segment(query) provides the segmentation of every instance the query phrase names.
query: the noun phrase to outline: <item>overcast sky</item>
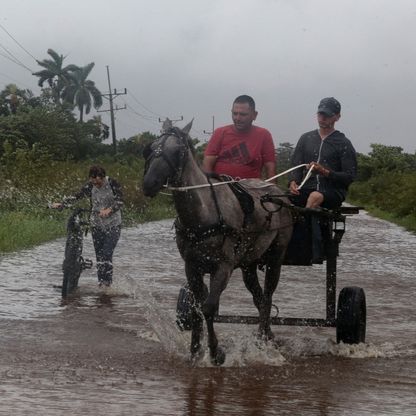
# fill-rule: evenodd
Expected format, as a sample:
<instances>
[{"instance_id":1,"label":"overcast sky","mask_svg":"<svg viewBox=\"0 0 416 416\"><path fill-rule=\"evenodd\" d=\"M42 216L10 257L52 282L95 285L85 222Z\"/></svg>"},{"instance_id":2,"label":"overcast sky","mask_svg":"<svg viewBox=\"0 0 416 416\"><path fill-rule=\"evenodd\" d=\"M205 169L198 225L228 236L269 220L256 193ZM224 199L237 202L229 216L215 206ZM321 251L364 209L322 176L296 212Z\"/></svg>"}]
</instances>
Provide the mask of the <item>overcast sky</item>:
<instances>
[{"instance_id":1,"label":"overcast sky","mask_svg":"<svg viewBox=\"0 0 416 416\"><path fill-rule=\"evenodd\" d=\"M231 103L239 94L249 94L255 99L259 115L255 123L270 130L277 145L283 142L296 143L302 133L316 128L316 109L320 99L327 96L335 96L342 103L342 116L336 127L346 134L359 152L368 153L371 143L400 146L408 153L416 152L416 2L412 0L149 0L18 0L8 1L2 0L0 13L0 87L13 83L38 93L37 79L29 72L41 69L33 58L41 60L49 57L48 47L66 56L65 64L85 65L96 62L90 77L104 94L108 91L106 65L110 70L112 89L121 92L126 88L128 93L117 97L115 104L128 109L116 113L117 138L129 137L142 131L160 132L159 118L184 119L176 124L182 126L194 117L193 137L208 140L214 117L215 127L231 123ZM10 53L31 70L25 69L5 58ZM109 123L109 113L101 113L104 122ZM109 108L106 101L101 110Z\"/></svg>"}]
</instances>

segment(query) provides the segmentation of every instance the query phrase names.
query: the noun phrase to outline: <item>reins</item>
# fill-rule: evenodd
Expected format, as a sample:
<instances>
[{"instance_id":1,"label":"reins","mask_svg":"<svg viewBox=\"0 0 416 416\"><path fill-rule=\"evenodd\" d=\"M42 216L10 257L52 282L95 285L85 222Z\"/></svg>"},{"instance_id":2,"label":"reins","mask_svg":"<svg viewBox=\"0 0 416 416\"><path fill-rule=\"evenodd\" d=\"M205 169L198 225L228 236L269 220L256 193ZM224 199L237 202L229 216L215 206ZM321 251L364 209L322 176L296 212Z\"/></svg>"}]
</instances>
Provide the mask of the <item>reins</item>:
<instances>
[{"instance_id":1,"label":"reins","mask_svg":"<svg viewBox=\"0 0 416 416\"><path fill-rule=\"evenodd\" d=\"M214 183L209 182L205 184L194 185L190 186L175 187L168 185L164 185L165 188L171 191L185 192L189 190L198 189L208 187L218 186L233 183L237 183L246 181L249 179L234 179L232 180ZM308 164L300 164L265 180L265 182L269 182L290 172L303 167L308 166ZM303 181L298 187L300 190L311 175L313 167L311 167L308 171ZM265 184L255 187L258 188L262 188L267 187L272 185L270 184Z\"/></svg>"},{"instance_id":2,"label":"reins","mask_svg":"<svg viewBox=\"0 0 416 416\"><path fill-rule=\"evenodd\" d=\"M154 149L146 160L145 169L145 174L148 166L153 158L162 157L169 167L175 174L177 180L179 180L183 169L183 163L180 163L180 169L176 168L169 158L165 154L163 150L166 140L170 135L172 135L182 140L184 148L182 155L183 160L187 150L189 150L188 144L182 135L180 130L176 128L171 128L159 137L162 138L162 142ZM171 186L168 184L162 185L168 190L172 191L185 192L189 190L211 187L211 191L214 186L218 186L246 181L248 179L241 179L238 178L230 180L213 183L208 179L208 183L196 185L184 186ZM301 164L288 169L272 177L265 180L266 184L260 185L255 187L258 189L270 186L269 182L287 174L297 169L308 166L308 164ZM311 166L308 171L303 180L297 189L300 190L312 174L313 167Z\"/></svg>"},{"instance_id":3,"label":"reins","mask_svg":"<svg viewBox=\"0 0 416 416\"><path fill-rule=\"evenodd\" d=\"M163 186L168 190L175 192L184 192L209 187L210 191L218 218L217 223L207 226L185 227L180 223L179 218L175 221L175 227L177 231L187 236L191 241L198 242L215 235L222 234L224 239L226 235L235 232L233 228L228 226L224 221L215 190L215 186L235 184L240 183L242 184L249 179L243 179L237 178L213 183L209 177L207 177L207 183L197 185L181 186L172 186L168 183ZM172 128L162 134L160 140L155 148L151 150L146 158L146 166L145 171L154 158L162 158L173 173L172 181L174 185L180 183L186 161L187 153L191 147L179 129ZM164 149L167 140L169 136L174 136L180 140L182 149L178 166L165 154ZM256 185L249 184L251 188L261 189L273 186L272 181L297 169L306 167L309 164L300 164L265 180L263 184ZM268 214L269 223L272 215L282 209L284 205L280 204L273 210L265 209L264 202L273 202L264 198L261 202L262 206ZM310 167L303 181L298 187L299 190L310 177L313 167ZM289 195L279 195L279 197L286 197Z\"/></svg>"}]
</instances>

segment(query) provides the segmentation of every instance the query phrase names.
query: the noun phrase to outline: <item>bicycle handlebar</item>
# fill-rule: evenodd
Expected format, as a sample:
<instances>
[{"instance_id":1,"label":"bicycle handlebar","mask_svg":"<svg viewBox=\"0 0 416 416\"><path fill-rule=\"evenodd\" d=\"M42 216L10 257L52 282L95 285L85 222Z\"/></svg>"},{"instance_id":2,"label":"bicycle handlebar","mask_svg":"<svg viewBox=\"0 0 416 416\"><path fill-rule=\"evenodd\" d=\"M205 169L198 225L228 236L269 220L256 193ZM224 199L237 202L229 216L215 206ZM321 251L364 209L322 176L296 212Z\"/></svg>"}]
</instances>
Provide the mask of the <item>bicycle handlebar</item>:
<instances>
[{"instance_id":1,"label":"bicycle handlebar","mask_svg":"<svg viewBox=\"0 0 416 416\"><path fill-rule=\"evenodd\" d=\"M84 212L90 212L91 210L90 208L86 208L78 207L74 205L70 204L68 204L58 203L61 205L57 206L52 206L55 204L53 203L48 203L47 206L48 209L52 209L60 211L62 211L65 209L69 209L73 211Z\"/></svg>"}]
</instances>

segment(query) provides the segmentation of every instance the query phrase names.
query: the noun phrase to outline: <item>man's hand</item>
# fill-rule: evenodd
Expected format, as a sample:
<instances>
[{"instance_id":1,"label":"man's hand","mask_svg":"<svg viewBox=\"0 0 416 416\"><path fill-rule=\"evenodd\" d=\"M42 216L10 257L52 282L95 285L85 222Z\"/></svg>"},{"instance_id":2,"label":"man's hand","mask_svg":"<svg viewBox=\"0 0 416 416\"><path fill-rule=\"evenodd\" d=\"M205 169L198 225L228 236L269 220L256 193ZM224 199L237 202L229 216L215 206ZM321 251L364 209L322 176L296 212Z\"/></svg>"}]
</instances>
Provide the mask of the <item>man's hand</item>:
<instances>
[{"instance_id":1,"label":"man's hand","mask_svg":"<svg viewBox=\"0 0 416 416\"><path fill-rule=\"evenodd\" d=\"M59 202L55 202L51 204L50 203L50 208L55 209L59 209L63 208L63 204Z\"/></svg>"},{"instance_id":2,"label":"man's hand","mask_svg":"<svg viewBox=\"0 0 416 416\"><path fill-rule=\"evenodd\" d=\"M209 173L214 172L214 168L217 160L217 156L205 156L203 160L202 166L202 170L206 173Z\"/></svg>"},{"instance_id":3,"label":"man's hand","mask_svg":"<svg viewBox=\"0 0 416 416\"><path fill-rule=\"evenodd\" d=\"M289 189L291 193L295 195L299 195L300 193L298 189L298 185L295 181L291 181L289 185Z\"/></svg>"},{"instance_id":4,"label":"man's hand","mask_svg":"<svg viewBox=\"0 0 416 416\"><path fill-rule=\"evenodd\" d=\"M112 208L105 208L100 210L98 215L100 216L98 217L104 218L109 217L112 213Z\"/></svg>"},{"instance_id":5,"label":"man's hand","mask_svg":"<svg viewBox=\"0 0 416 416\"><path fill-rule=\"evenodd\" d=\"M316 162L311 162L308 167L308 169L313 168L313 172L314 171L323 176L328 177L330 172L329 169L328 169L324 167L320 164Z\"/></svg>"}]
</instances>

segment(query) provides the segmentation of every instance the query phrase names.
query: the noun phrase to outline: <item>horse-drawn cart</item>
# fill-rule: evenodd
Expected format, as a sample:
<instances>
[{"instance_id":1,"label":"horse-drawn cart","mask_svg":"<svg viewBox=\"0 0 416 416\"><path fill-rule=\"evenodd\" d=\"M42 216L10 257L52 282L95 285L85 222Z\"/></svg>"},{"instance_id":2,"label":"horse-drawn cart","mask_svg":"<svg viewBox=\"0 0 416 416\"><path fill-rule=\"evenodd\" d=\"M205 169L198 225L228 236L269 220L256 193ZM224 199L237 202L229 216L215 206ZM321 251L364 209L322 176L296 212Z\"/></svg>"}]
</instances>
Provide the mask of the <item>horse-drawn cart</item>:
<instances>
[{"instance_id":1,"label":"horse-drawn cart","mask_svg":"<svg viewBox=\"0 0 416 416\"><path fill-rule=\"evenodd\" d=\"M350 344L365 342L366 324L366 302L364 290L358 286L345 287L340 291L337 304L336 301L337 257L339 253L339 246L346 229L345 224L347 216L359 213L360 208L353 206L343 206L339 209L330 211L326 210L291 207L297 218L292 237L285 256L284 265L295 266L309 266L326 262L326 318L298 318L274 316L270 318L273 325L305 326L316 327L335 327L337 342L342 342ZM180 291L177 306L177 322L180 329L191 329L191 321L190 306L193 301L186 284ZM259 324L259 316L235 315L228 315L216 314L214 321L220 323ZM280 199L271 195L266 195L262 198L279 205Z\"/></svg>"},{"instance_id":2,"label":"horse-drawn cart","mask_svg":"<svg viewBox=\"0 0 416 416\"><path fill-rule=\"evenodd\" d=\"M190 350L192 357L197 358L202 350L203 319L208 333L208 346L213 364L220 365L225 362L225 352L219 343L214 328L214 322L258 323L258 335L266 340L273 338L270 324L328 326L336 326L338 341L353 343L364 341L366 316L365 296L362 289L353 287L345 288L341 291L336 314L336 260L340 241L345 229L345 217L354 210L343 208L337 211L309 210L292 206L287 195L269 179L264 182L258 179L228 180L207 176L199 166L189 134L192 122L183 128L167 127L160 137L146 147L143 152L146 161L143 182L143 193L151 198L166 186L171 192L177 215L175 223L177 245L185 264L185 272L188 286L181 289L178 301L178 322L182 328L191 330ZM272 298L278 284L282 264L307 265L327 262L327 315L325 319L303 319L272 317ZM223 316L218 314L220 298L235 268L240 268L245 286L253 296L253 302L259 313L259 317L241 316ZM258 268L264 269L264 281L261 287L258 277ZM207 273L210 277L209 290L204 283L204 277Z\"/></svg>"}]
</instances>

